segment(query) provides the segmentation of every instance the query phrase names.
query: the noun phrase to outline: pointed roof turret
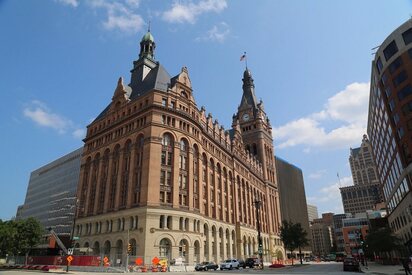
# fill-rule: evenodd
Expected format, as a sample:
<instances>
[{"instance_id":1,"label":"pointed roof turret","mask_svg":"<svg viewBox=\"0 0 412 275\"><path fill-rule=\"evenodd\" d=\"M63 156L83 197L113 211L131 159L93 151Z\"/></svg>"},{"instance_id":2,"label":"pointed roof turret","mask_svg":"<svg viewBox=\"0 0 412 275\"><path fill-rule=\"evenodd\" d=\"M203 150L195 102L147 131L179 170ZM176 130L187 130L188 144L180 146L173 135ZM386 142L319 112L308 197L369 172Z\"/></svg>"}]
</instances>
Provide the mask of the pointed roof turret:
<instances>
[{"instance_id":1,"label":"pointed roof turret","mask_svg":"<svg viewBox=\"0 0 412 275\"><path fill-rule=\"evenodd\" d=\"M142 38L140 44L140 49L139 58L149 58L153 60L154 60L154 51L156 46L153 35L151 34L150 29L150 25L147 32Z\"/></svg>"},{"instance_id":2,"label":"pointed roof turret","mask_svg":"<svg viewBox=\"0 0 412 275\"><path fill-rule=\"evenodd\" d=\"M243 87L242 85L243 91L242 99L241 101L240 108L251 107L253 107L255 111L258 107L258 103L255 94L254 88L255 88L253 79L251 73L247 67L244 72L242 82L243 80Z\"/></svg>"}]
</instances>

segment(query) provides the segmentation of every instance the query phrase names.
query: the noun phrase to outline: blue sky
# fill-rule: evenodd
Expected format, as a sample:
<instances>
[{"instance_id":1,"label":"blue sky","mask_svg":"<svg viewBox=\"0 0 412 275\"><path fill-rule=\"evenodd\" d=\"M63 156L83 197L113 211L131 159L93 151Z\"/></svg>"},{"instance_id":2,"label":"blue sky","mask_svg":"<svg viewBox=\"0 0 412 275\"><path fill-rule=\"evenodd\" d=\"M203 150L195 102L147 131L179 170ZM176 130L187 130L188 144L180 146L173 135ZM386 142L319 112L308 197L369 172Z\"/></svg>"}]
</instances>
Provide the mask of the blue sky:
<instances>
[{"instance_id":1,"label":"blue sky","mask_svg":"<svg viewBox=\"0 0 412 275\"><path fill-rule=\"evenodd\" d=\"M156 59L161 62L172 76L178 74L182 66L188 67L198 107L203 106L228 130L241 98L244 64L238 60L243 52L247 52L249 67L255 80L256 96L262 100L273 127L275 143L275 154L299 167L303 170L308 203L317 205L320 213L328 211L339 213L343 211L338 186L337 171L344 186L352 183L348 162L349 148L359 146L366 129L370 72L373 50L397 27L410 18L412 7L411 1L383 1L379 0L317 1L247 1L203 0L183 1L128 0L120 1L78 0L10 1L0 0L0 102L1 150L3 154L0 167L1 204L0 219L8 219L14 216L18 205L24 203L30 172L81 146L86 126L109 103L119 77L129 81L132 61L137 59L140 39L145 32L149 21L157 44Z\"/></svg>"}]
</instances>

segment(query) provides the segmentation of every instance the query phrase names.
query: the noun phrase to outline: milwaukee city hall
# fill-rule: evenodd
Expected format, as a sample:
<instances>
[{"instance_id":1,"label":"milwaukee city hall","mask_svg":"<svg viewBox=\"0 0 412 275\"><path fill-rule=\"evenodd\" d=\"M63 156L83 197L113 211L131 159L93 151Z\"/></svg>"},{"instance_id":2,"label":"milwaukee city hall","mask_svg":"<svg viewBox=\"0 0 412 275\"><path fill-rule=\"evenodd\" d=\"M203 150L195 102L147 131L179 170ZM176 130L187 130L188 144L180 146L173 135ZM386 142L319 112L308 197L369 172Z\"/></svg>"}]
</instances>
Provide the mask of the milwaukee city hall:
<instances>
[{"instance_id":1,"label":"milwaukee city hall","mask_svg":"<svg viewBox=\"0 0 412 275\"><path fill-rule=\"evenodd\" d=\"M142 257L148 264L153 257L181 260L189 264L202 261L220 261L229 258L245 258L258 253L258 220L261 230L263 257L266 262L285 255L279 236L280 213L271 125L263 107L263 103L256 100L253 78L247 67L243 76L243 93L230 130L225 130L203 107L199 109L196 104L187 68L183 67L180 73L172 78L154 56L155 41L149 30L141 39L139 59L133 62L130 84L125 85L120 77L110 103L87 128L78 188L78 203L74 235L79 237L76 247L90 247L96 255L108 256L114 264L125 260L129 243L131 247L130 258Z\"/></svg>"}]
</instances>

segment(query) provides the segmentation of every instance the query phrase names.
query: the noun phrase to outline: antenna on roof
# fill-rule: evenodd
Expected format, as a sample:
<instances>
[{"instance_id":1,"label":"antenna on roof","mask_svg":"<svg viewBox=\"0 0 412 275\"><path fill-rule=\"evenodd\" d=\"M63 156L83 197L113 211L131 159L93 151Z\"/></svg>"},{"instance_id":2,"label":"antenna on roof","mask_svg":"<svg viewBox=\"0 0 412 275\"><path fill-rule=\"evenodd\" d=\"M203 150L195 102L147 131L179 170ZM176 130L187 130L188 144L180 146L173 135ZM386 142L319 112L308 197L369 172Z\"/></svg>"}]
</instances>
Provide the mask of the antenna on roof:
<instances>
[{"instance_id":1,"label":"antenna on roof","mask_svg":"<svg viewBox=\"0 0 412 275\"><path fill-rule=\"evenodd\" d=\"M341 187L341 182L340 177L338 171L337 173L338 183L339 187Z\"/></svg>"}]
</instances>

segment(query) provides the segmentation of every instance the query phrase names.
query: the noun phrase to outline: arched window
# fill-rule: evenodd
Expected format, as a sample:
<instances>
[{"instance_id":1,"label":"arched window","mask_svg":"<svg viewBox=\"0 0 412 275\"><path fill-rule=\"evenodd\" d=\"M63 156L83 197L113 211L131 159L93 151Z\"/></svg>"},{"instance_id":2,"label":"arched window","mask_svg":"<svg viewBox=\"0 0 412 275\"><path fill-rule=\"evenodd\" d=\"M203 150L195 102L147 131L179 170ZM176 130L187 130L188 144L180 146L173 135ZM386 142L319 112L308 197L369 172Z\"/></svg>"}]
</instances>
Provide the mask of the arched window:
<instances>
[{"instance_id":1,"label":"arched window","mask_svg":"<svg viewBox=\"0 0 412 275\"><path fill-rule=\"evenodd\" d=\"M88 197L88 212L89 214L93 214L95 201L96 195L96 191L97 181L99 170L100 154L98 153L93 161L92 167L92 174L91 185L90 194Z\"/></svg>"},{"instance_id":2,"label":"arched window","mask_svg":"<svg viewBox=\"0 0 412 275\"><path fill-rule=\"evenodd\" d=\"M189 250L188 248L189 248L187 240L183 239L182 239L179 244L179 256L184 259L185 262L187 262L187 258Z\"/></svg>"},{"instance_id":3,"label":"arched window","mask_svg":"<svg viewBox=\"0 0 412 275\"><path fill-rule=\"evenodd\" d=\"M112 163L111 180L110 178L111 183L109 197L109 210L113 210L115 206L116 190L117 181L119 169L120 148L120 147L119 143L115 146Z\"/></svg>"},{"instance_id":4,"label":"arched window","mask_svg":"<svg viewBox=\"0 0 412 275\"><path fill-rule=\"evenodd\" d=\"M82 168L84 170L80 196L79 202L79 206L78 210L79 216L80 216L84 215L85 211L85 206L86 198L89 182L89 178L91 166L91 157L88 157L86 161Z\"/></svg>"},{"instance_id":5,"label":"arched window","mask_svg":"<svg viewBox=\"0 0 412 275\"><path fill-rule=\"evenodd\" d=\"M130 255L132 256L136 256L137 254L137 243L135 239L131 239L129 243L130 243L131 248Z\"/></svg>"},{"instance_id":6,"label":"arched window","mask_svg":"<svg viewBox=\"0 0 412 275\"><path fill-rule=\"evenodd\" d=\"M171 244L169 239L164 238L164 239L161 240L159 244L159 255L160 257L164 257L169 259L170 258L171 248Z\"/></svg>"},{"instance_id":7,"label":"arched window","mask_svg":"<svg viewBox=\"0 0 412 275\"><path fill-rule=\"evenodd\" d=\"M131 153L132 147L131 142L132 141L128 140L127 141L124 148L123 159L123 165L121 178L122 182L121 181L120 200L120 206L121 208L125 208L127 203L127 198L129 182L129 175L130 167Z\"/></svg>"},{"instance_id":8,"label":"arched window","mask_svg":"<svg viewBox=\"0 0 412 275\"><path fill-rule=\"evenodd\" d=\"M195 144L193 147L193 206L195 209L199 209L199 153L197 145Z\"/></svg>"},{"instance_id":9,"label":"arched window","mask_svg":"<svg viewBox=\"0 0 412 275\"><path fill-rule=\"evenodd\" d=\"M188 152L188 143L186 139L182 139L180 142L179 167L179 205L185 207L189 206L188 205Z\"/></svg>"},{"instance_id":10,"label":"arched window","mask_svg":"<svg viewBox=\"0 0 412 275\"><path fill-rule=\"evenodd\" d=\"M109 170L109 160L110 150L106 149L103 156L102 171L101 175L100 188L99 195L98 208L97 210L98 214L103 213L106 190L106 187L109 173L108 168Z\"/></svg>"},{"instance_id":11,"label":"arched window","mask_svg":"<svg viewBox=\"0 0 412 275\"><path fill-rule=\"evenodd\" d=\"M159 199L160 203L164 203L171 204L173 200L172 196L173 192L172 176L173 166L173 139L171 135L167 133L163 135L162 142L161 164L160 179L160 194Z\"/></svg>"},{"instance_id":12,"label":"arched window","mask_svg":"<svg viewBox=\"0 0 412 275\"><path fill-rule=\"evenodd\" d=\"M135 170L134 177L134 184L133 191L134 195L133 202L136 206L140 201L141 182L142 180L142 167L143 153L144 137L143 135L139 135L136 141L135 152L135 167L134 172Z\"/></svg>"}]
</instances>

